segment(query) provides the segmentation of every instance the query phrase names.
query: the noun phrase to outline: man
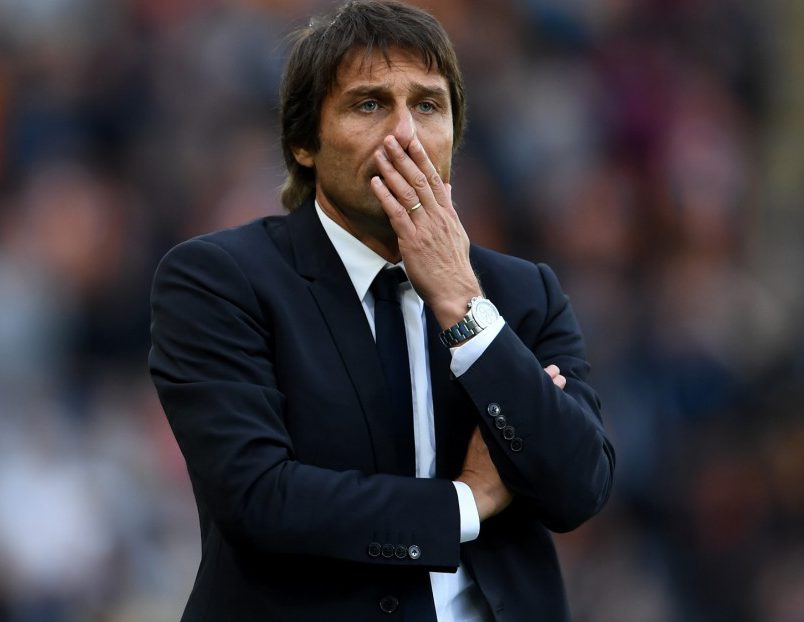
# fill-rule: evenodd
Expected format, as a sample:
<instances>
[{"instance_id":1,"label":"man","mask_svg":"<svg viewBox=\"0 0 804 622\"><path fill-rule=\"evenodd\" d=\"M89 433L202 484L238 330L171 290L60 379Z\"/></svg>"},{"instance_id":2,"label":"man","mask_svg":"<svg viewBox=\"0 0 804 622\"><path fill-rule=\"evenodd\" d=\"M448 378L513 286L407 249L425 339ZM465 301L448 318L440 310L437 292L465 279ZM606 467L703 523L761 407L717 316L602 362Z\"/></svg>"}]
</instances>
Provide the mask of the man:
<instances>
[{"instance_id":1,"label":"man","mask_svg":"<svg viewBox=\"0 0 804 622\"><path fill-rule=\"evenodd\" d=\"M548 530L569 531L598 511L609 496L615 457L600 422L597 398L584 381L587 371L581 334L551 270L470 245L451 200L450 162L463 130L465 101L455 54L441 26L425 12L390 1L347 2L333 17L304 29L291 52L281 91L282 143L289 172L282 199L291 213L200 237L175 247L161 263L154 282L151 369L164 409L186 460L198 505L202 536L202 561L183 621L365 621L393 617L408 621L567 620L568 616L559 568Z\"/></svg>"}]
</instances>

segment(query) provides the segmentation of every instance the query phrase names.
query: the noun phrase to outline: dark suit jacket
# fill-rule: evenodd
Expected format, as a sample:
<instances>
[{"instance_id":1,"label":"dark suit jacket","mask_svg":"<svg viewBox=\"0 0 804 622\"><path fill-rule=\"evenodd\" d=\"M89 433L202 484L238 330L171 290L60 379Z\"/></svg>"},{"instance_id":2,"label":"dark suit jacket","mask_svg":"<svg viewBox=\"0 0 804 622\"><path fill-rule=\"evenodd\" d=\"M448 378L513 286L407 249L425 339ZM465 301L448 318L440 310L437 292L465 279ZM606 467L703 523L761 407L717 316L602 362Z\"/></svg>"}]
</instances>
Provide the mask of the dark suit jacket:
<instances>
[{"instance_id":1,"label":"dark suit jacket","mask_svg":"<svg viewBox=\"0 0 804 622\"><path fill-rule=\"evenodd\" d=\"M427 571L453 571L463 561L500 621L568 620L564 589L549 530L569 531L597 512L606 501L612 482L614 454L602 428L597 397L584 380L588 370L581 335L567 300L551 269L473 246L471 260L488 297L496 304L508 323L470 370L456 380L449 371L450 354L437 339L438 324L427 311L437 451L437 478L417 479L399 475L387 420L384 383L372 335L355 291L310 202L285 217L272 217L184 242L168 253L157 270L152 295L152 349L149 362L158 393L187 464L198 505L203 557L183 621L227 621L360 622L388 618L379 605L408 621L406 605L429 588ZM451 480L459 474L469 436L478 423L502 478L517 496L506 510L482 524L479 539L460 546L458 501ZM542 369L554 362L568 379L565 391L558 390ZM415 544L420 555L406 553Z\"/></svg>"}]
</instances>

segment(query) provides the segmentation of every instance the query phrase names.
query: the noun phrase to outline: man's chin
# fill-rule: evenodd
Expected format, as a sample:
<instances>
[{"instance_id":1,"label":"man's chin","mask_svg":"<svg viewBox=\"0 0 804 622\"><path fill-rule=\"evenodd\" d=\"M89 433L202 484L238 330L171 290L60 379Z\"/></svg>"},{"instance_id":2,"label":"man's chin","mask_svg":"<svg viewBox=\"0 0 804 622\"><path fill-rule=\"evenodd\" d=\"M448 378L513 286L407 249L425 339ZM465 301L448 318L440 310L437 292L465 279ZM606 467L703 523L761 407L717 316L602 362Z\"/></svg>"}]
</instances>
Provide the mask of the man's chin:
<instances>
[{"instance_id":1,"label":"man's chin","mask_svg":"<svg viewBox=\"0 0 804 622\"><path fill-rule=\"evenodd\" d=\"M361 230L374 236L385 237L394 233L388 217L378 200L370 200L346 210L345 214L352 224Z\"/></svg>"},{"instance_id":2,"label":"man's chin","mask_svg":"<svg viewBox=\"0 0 804 622\"><path fill-rule=\"evenodd\" d=\"M390 222L388 217L378 200L377 201L371 203L367 203L361 206L352 212L353 216L357 219L367 224L372 224L375 226L380 226L384 228L390 226Z\"/></svg>"},{"instance_id":3,"label":"man's chin","mask_svg":"<svg viewBox=\"0 0 804 622\"><path fill-rule=\"evenodd\" d=\"M387 217L382 206L377 198L372 195L366 197L361 201L346 207L345 211L354 216L363 219L368 219L387 220Z\"/></svg>"}]
</instances>

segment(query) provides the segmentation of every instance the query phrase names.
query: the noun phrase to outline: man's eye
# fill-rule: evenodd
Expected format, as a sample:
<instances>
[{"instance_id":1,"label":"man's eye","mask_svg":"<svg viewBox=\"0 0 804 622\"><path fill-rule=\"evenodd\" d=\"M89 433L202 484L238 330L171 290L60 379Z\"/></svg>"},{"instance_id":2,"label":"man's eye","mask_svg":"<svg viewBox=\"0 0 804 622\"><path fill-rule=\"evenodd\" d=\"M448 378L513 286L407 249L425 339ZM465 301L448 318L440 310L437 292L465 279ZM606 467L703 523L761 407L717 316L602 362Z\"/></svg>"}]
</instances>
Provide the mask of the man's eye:
<instances>
[{"instance_id":1,"label":"man's eye","mask_svg":"<svg viewBox=\"0 0 804 622\"><path fill-rule=\"evenodd\" d=\"M358 108L362 111L367 112L371 112L376 111L379 107L379 103L375 100L367 100L359 104Z\"/></svg>"},{"instance_id":2,"label":"man's eye","mask_svg":"<svg viewBox=\"0 0 804 622\"><path fill-rule=\"evenodd\" d=\"M426 113L430 113L435 111L436 107L433 103L428 101L423 101L425 102L420 102L417 106L420 112Z\"/></svg>"}]
</instances>

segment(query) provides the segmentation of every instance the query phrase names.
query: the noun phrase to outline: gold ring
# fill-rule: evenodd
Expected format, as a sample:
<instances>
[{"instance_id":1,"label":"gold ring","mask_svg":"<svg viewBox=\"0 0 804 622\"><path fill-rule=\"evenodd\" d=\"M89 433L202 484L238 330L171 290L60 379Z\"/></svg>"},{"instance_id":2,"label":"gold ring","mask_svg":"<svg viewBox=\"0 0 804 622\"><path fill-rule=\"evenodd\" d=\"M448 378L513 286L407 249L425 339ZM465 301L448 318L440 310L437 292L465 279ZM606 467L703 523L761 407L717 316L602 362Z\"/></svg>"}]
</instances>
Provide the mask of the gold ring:
<instances>
[{"instance_id":1,"label":"gold ring","mask_svg":"<svg viewBox=\"0 0 804 622\"><path fill-rule=\"evenodd\" d=\"M407 210L407 212L409 215L411 214L418 209L422 207L421 201L415 205Z\"/></svg>"}]
</instances>

